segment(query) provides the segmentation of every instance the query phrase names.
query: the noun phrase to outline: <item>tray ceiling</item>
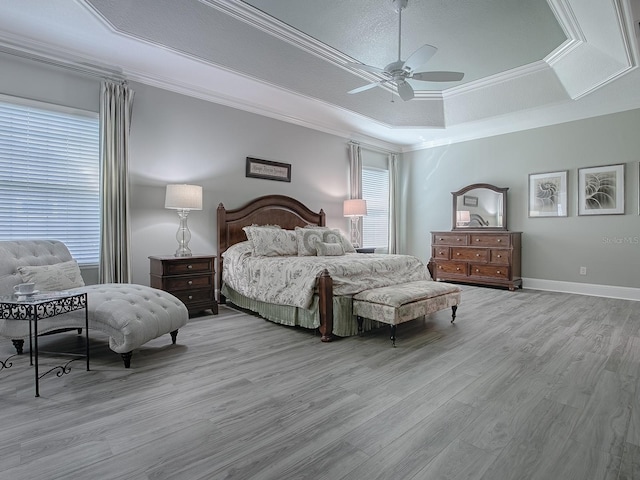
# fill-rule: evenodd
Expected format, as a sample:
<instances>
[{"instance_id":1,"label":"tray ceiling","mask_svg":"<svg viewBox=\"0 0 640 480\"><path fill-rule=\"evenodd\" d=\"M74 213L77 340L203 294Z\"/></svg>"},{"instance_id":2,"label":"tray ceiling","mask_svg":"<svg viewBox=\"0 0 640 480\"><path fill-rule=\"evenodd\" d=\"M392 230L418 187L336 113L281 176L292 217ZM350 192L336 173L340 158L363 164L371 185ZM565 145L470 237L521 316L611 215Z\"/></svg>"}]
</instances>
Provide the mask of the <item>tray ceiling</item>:
<instances>
[{"instance_id":1,"label":"tray ceiling","mask_svg":"<svg viewBox=\"0 0 640 480\"><path fill-rule=\"evenodd\" d=\"M627 100L606 98L606 104L588 99L612 82L627 76L636 76L638 0L587 2L580 0L475 0L471 2L436 0L411 0L403 12L402 59L427 42L439 50L421 70L449 70L466 72L463 81L439 83L411 81L417 98L404 103L391 88L374 88L352 96L346 92L381 78L347 66L349 60L382 67L398 57L398 17L390 0L245 0L75 0L62 3L43 0L18 0L0 3L0 43L7 49L35 52L73 63L101 65L120 72L124 77L333 133L405 148L413 148L536 126L640 106L638 94L615 90Z\"/></svg>"}]
</instances>

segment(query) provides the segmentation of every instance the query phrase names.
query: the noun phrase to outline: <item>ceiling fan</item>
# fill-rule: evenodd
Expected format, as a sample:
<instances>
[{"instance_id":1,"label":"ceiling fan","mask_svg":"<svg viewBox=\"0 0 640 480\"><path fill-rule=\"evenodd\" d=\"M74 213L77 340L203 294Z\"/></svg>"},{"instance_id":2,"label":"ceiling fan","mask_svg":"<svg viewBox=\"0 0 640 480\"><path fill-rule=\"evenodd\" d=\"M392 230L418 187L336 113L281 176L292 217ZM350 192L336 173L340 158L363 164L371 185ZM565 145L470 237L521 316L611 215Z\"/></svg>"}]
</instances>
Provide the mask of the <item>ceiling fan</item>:
<instances>
[{"instance_id":1,"label":"ceiling fan","mask_svg":"<svg viewBox=\"0 0 640 480\"><path fill-rule=\"evenodd\" d=\"M408 5L408 0L391 0L393 4L396 4L399 17L398 50L398 60L387 65L384 69L359 63L351 62L347 63L350 67L382 75L384 79L352 90L347 94L354 94L389 83L394 84L400 97L405 101L414 99L414 91L412 87L407 81L409 79L434 82L443 82L460 81L464 76L463 72L439 71L413 72L415 69L423 65L437 52L437 48L429 44L425 44L408 57L406 61L401 61L401 38L402 10Z\"/></svg>"}]
</instances>

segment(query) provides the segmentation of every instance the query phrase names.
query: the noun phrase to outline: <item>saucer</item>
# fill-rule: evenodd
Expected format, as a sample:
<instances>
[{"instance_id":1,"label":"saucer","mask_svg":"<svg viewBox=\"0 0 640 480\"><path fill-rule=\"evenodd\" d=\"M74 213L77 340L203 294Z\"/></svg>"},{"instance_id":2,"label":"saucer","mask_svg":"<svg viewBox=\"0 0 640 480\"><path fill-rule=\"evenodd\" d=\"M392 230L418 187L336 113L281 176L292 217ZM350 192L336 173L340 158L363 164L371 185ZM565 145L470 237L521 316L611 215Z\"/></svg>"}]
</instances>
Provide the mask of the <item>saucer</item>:
<instances>
[{"instance_id":1,"label":"saucer","mask_svg":"<svg viewBox=\"0 0 640 480\"><path fill-rule=\"evenodd\" d=\"M39 293L39 290L35 290L33 291L28 293L24 293L16 292L14 294L19 297L29 297L35 295Z\"/></svg>"}]
</instances>

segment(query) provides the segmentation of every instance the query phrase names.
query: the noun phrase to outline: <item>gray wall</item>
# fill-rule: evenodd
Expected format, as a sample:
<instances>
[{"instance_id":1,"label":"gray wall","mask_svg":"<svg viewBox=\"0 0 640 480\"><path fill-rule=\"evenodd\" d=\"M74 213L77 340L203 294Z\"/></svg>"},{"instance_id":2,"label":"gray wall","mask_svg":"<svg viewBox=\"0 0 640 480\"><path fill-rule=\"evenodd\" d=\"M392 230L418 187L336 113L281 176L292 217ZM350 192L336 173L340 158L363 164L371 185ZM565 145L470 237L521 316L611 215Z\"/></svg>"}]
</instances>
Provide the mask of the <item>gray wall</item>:
<instances>
[{"instance_id":1,"label":"gray wall","mask_svg":"<svg viewBox=\"0 0 640 480\"><path fill-rule=\"evenodd\" d=\"M452 192L472 183L488 183L508 188L508 230L523 231L522 260L522 274L524 278L638 288L640 283L637 267L640 263L640 223L638 215L638 165L640 146L640 109L616 114L404 154L401 164L402 190L406 207L402 241L403 251L427 260L430 256L430 230L451 230ZM577 168L620 163L626 164L625 201L625 215L577 216ZM557 218L528 218L528 174L568 169L569 216ZM579 275L579 266L587 266L587 276Z\"/></svg>"},{"instance_id":2,"label":"gray wall","mask_svg":"<svg viewBox=\"0 0 640 480\"><path fill-rule=\"evenodd\" d=\"M189 246L194 253L216 253L216 208L220 202L228 208L237 208L258 195L281 194L296 198L315 211L325 209L328 225L348 231L348 222L342 215L342 203L348 193L348 156L347 141L338 137L140 84L131 84L135 92L130 153L131 158L133 282L148 284L148 256L154 254L173 254L178 246L175 237L178 226L178 218L175 211L163 209L166 183L194 183L204 186L204 210L190 213L188 223L193 236ZM245 160L247 156L292 164L291 183L245 177Z\"/></svg>"}]
</instances>

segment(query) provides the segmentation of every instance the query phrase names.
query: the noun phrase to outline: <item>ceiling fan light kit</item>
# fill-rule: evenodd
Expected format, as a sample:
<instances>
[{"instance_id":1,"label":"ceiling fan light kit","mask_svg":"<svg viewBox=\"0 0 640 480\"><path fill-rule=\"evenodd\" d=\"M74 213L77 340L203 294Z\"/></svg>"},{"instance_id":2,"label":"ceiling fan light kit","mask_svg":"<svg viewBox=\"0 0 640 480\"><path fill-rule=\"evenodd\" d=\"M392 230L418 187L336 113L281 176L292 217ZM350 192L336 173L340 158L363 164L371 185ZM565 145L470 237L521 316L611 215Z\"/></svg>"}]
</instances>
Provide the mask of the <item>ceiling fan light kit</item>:
<instances>
[{"instance_id":1,"label":"ceiling fan light kit","mask_svg":"<svg viewBox=\"0 0 640 480\"><path fill-rule=\"evenodd\" d=\"M387 84L394 84L398 94L405 102L414 98L414 89L407 80L413 80L435 82L449 82L462 80L464 73L448 71L435 71L415 72L415 69L420 67L429 61L437 51L436 47L426 44L421 47L413 53L404 62L401 57L402 10L406 8L409 0L390 0L398 13L399 20L398 25L398 59L383 68L348 61L347 65L353 68L381 75L381 80L350 90L347 94L354 94Z\"/></svg>"}]
</instances>

